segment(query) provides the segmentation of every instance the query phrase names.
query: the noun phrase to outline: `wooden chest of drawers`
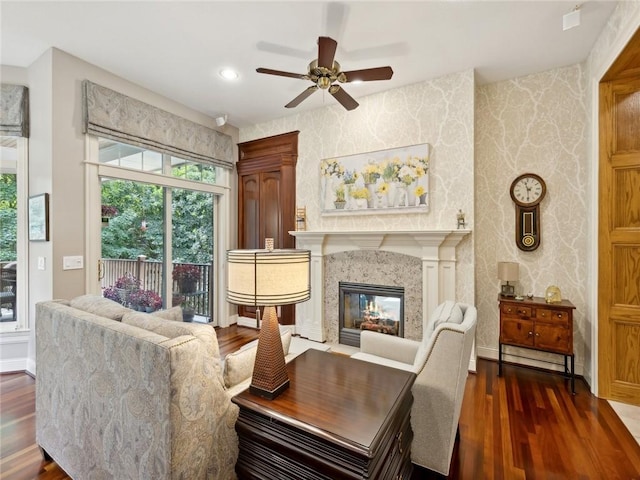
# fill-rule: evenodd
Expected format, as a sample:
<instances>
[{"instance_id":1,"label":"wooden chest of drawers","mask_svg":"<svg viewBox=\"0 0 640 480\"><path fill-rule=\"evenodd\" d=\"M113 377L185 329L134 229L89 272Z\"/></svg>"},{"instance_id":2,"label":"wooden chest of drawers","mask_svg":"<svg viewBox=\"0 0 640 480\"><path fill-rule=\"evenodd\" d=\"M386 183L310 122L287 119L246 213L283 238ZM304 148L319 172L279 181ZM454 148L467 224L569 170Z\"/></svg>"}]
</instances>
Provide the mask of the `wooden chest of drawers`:
<instances>
[{"instance_id":1,"label":"wooden chest of drawers","mask_svg":"<svg viewBox=\"0 0 640 480\"><path fill-rule=\"evenodd\" d=\"M518 300L508 297L499 296L500 320L499 361L499 376L502 372L503 352L503 345L509 345L559 354L564 356L565 373L570 374L572 392L575 393L573 338L573 311L575 307L571 302L563 299L561 303L547 304L544 298L536 297L532 299ZM568 359L571 364L569 370Z\"/></svg>"},{"instance_id":2,"label":"wooden chest of drawers","mask_svg":"<svg viewBox=\"0 0 640 480\"><path fill-rule=\"evenodd\" d=\"M239 455L236 470L239 480L363 480L367 479L392 480L410 480L412 476L411 445L413 436L410 421L413 398L411 390L416 374L313 349L309 349L288 364L290 387L274 400L268 400L252 395L247 389L232 399L241 408L236 427L239 439Z\"/></svg>"}]
</instances>

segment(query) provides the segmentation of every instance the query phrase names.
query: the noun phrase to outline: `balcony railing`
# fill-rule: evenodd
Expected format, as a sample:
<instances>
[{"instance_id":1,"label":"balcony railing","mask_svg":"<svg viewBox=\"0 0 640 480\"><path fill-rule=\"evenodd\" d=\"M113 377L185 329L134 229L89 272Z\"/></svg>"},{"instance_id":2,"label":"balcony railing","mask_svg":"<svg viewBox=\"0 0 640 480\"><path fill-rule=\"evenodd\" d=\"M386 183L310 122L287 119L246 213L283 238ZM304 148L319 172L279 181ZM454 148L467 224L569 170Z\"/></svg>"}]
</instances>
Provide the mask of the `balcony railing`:
<instances>
[{"instance_id":1,"label":"balcony railing","mask_svg":"<svg viewBox=\"0 0 640 480\"><path fill-rule=\"evenodd\" d=\"M141 289L152 290L162 297L163 293L163 263L159 261L149 261L143 255L134 260L126 259L102 259L102 272L101 285L102 289L115 285L117 279L129 273L140 279ZM169 308L173 305L181 304L182 308L192 310L196 316L204 318L207 322L211 320L213 265L198 263L173 263L173 268L179 265L194 265L199 271L195 291L187 293L180 292L179 285L174 280L172 289L174 298L170 301L164 300L165 307Z\"/></svg>"}]
</instances>

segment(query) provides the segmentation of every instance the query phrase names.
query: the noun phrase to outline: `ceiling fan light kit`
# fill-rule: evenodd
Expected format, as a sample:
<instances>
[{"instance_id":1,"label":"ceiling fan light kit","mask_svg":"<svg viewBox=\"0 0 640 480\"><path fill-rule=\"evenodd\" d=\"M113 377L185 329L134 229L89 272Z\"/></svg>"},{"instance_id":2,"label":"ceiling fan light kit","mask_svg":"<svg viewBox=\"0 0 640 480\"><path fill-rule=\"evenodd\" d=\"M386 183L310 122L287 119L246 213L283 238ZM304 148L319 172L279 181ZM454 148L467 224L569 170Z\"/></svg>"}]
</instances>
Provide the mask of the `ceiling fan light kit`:
<instances>
[{"instance_id":1,"label":"ceiling fan light kit","mask_svg":"<svg viewBox=\"0 0 640 480\"><path fill-rule=\"evenodd\" d=\"M255 70L260 73L294 78L311 81L314 85L309 87L285 106L287 108L295 107L317 90L327 90L346 110L352 110L358 107L358 102L352 97L339 85L333 82L343 83L382 80L390 80L394 74L390 66L342 72L340 64L334 58L338 43L330 37L318 37L318 58L309 63L306 74L299 74L263 68Z\"/></svg>"}]
</instances>

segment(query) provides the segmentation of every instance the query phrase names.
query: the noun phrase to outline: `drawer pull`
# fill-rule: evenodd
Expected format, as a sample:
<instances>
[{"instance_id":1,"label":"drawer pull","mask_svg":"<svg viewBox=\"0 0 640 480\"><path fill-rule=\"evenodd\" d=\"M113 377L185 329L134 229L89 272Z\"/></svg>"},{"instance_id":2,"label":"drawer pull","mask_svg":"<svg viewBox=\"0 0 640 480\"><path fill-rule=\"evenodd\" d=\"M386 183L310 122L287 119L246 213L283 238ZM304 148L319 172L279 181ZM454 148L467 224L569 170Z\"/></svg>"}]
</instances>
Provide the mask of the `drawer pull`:
<instances>
[{"instance_id":1,"label":"drawer pull","mask_svg":"<svg viewBox=\"0 0 640 480\"><path fill-rule=\"evenodd\" d=\"M536 333L536 337L539 337L541 335L538 333Z\"/></svg>"},{"instance_id":2,"label":"drawer pull","mask_svg":"<svg viewBox=\"0 0 640 480\"><path fill-rule=\"evenodd\" d=\"M528 334L528 336L532 336L533 334L533 332L529 331Z\"/></svg>"},{"instance_id":3,"label":"drawer pull","mask_svg":"<svg viewBox=\"0 0 640 480\"><path fill-rule=\"evenodd\" d=\"M562 318L563 314L562 316L562 313L559 313L557 314L558 318Z\"/></svg>"},{"instance_id":4,"label":"drawer pull","mask_svg":"<svg viewBox=\"0 0 640 480\"><path fill-rule=\"evenodd\" d=\"M541 316L544 317L546 316L546 313L544 312L542 312Z\"/></svg>"}]
</instances>

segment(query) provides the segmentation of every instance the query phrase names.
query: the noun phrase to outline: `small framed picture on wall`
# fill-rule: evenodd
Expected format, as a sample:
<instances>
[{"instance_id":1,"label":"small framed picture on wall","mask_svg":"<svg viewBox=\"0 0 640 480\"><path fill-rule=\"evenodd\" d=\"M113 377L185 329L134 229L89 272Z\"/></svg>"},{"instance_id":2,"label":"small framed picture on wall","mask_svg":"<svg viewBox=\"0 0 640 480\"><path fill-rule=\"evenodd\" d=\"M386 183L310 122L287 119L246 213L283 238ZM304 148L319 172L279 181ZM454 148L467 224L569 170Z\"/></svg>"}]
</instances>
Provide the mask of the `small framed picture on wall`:
<instances>
[{"instance_id":1,"label":"small framed picture on wall","mask_svg":"<svg viewBox=\"0 0 640 480\"><path fill-rule=\"evenodd\" d=\"M29 231L29 241L49 241L49 193L45 193L29 197L28 211Z\"/></svg>"}]
</instances>

